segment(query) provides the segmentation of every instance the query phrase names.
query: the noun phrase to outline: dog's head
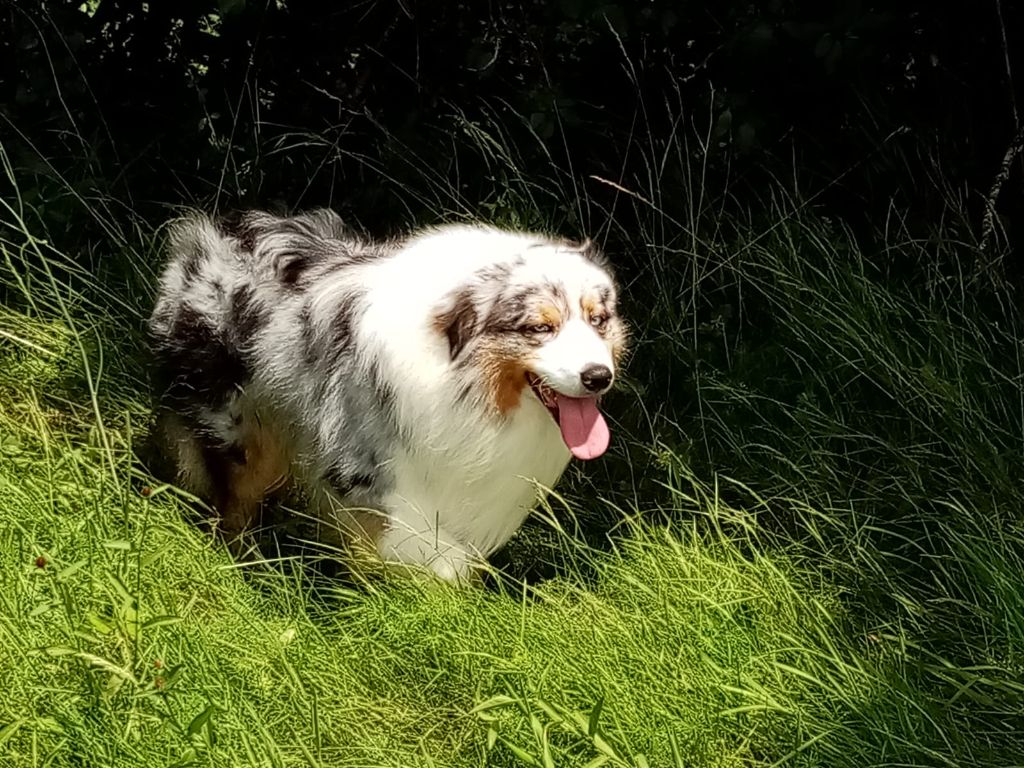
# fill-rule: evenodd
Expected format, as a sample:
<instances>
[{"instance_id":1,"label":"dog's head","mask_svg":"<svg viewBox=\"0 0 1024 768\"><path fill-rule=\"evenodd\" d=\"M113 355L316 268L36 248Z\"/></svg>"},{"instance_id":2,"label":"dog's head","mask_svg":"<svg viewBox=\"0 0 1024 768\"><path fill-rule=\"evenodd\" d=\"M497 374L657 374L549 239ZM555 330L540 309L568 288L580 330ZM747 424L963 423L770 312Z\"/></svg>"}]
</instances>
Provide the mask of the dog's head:
<instances>
[{"instance_id":1,"label":"dog's head","mask_svg":"<svg viewBox=\"0 0 1024 768\"><path fill-rule=\"evenodd\" d=\"M616 312L616 284L601 253L593 243L574 244L537 239L509 259L481 269L455 291L436 315L436 327L447 339L451 363L469 374L472 389L501 415L520 407L523 397L536 397L550 412L572 454L581 459L595 458L607 450L609 430L598 408L600 397L613 386L626 342L626 326Z\"/></svg>"}]
</instances>

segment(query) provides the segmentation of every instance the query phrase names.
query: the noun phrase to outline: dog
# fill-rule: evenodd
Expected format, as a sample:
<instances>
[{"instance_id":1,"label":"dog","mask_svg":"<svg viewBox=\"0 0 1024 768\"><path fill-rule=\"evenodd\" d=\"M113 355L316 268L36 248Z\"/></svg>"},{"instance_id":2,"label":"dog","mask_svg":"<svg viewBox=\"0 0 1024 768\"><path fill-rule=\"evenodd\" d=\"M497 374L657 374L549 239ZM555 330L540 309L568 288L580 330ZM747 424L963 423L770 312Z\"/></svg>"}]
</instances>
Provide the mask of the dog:
<instances>
[{"instance_id":1,"label":"dog","mask_svg":"<svg viewBox=\"0 0 1024 768\"><path fill-rule=\"evenodd\" d=\"M572 457L590 461L606 451L611 437L599 401L615 382L628 331L616 310L617 286L606 259L596 245L474 224L431 227L392 241L375 241L356 234L331 210L317 210L288 217L253 210L229 220L194 213L170 224L169 257L148 326L158 375L160 433L177 470L176 483L216 508L222 533L234 538L252 527L267 496L290 482L302 487L318 515L334 515L353 536L369 542L382 560L422 566L446 581L463 581L518 530L533 507L562 475Z\"/></svg>"}]
</instances>

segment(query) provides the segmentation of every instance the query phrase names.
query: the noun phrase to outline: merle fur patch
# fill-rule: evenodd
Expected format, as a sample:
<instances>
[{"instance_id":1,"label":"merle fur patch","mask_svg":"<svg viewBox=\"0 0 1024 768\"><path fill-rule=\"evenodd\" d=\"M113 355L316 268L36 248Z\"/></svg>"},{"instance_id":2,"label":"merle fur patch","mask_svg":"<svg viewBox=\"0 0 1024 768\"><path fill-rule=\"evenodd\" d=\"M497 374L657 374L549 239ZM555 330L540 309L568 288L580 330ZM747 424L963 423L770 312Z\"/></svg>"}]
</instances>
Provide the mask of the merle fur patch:
<instances>
[{"instance_id":1,"label":"merle fur patch","mask_svg":"<svg viewBox=\"0 0 1024 768\"><path fill-rule=\"evenodd\" d=\"M354 471L348 468L334 467L327 471L325 478L335 492L344 497L352 494L358 490L369 490L374 486L378 479L377 473L372 471Z\"/></svg>"}]
</instances>

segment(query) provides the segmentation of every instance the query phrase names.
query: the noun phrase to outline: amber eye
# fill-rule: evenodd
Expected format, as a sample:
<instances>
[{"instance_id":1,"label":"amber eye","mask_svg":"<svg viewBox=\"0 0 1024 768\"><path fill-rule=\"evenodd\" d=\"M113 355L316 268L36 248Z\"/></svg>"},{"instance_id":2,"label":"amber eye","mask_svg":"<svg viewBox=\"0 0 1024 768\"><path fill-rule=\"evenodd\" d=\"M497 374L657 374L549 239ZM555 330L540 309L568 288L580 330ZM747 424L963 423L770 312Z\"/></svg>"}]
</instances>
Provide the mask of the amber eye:
<instances>
[{"instance_id":1,"label":"amber eye","mask_svg":"<svg viewBox=\"0 0 1024 768\"><path fill-rule=\"evenodd\" d=\"M551 333L553 329L552 325L548 324L537 324L528 326L524 329L527 333L539 335Z\"/></svg>"}]
</instances>

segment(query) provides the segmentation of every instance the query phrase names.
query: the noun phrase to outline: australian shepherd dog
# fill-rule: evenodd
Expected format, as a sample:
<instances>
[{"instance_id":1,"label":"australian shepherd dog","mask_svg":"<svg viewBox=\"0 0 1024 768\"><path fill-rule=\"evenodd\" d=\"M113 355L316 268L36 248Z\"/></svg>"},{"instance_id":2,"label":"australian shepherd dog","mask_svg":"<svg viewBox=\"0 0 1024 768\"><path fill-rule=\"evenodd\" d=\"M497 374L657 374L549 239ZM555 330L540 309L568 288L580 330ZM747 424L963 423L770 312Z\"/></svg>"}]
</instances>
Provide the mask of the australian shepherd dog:
<instances>
[{"instance_id":1,"label":"australian shepherd dog","mask_svg":"<svg viewBox=\"0 0 1024 768\"><path fill-rule=\"evenodd\" d=\"M627 334L616 312L616 284L596 246L477 225L441 226L387 242L369 241L351 231L334 212L319 210L286 218L255 211L226 222L195 214L171 224L169 257L149 325L160 382L160 434L177 469L177 483L218 510L220 530L233 539L253 525L267 495L287 482L302 489L317 513L338 516L385 560L424 566L445 580L461 580L514 534L544 491L554 485L571 459L594 460L609 447L609 429L599 409L600 397L614 385Z\"/></svg>"}]
</instances>

